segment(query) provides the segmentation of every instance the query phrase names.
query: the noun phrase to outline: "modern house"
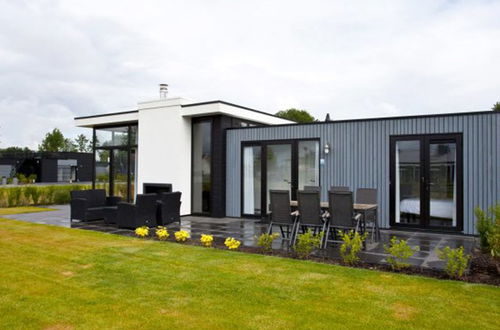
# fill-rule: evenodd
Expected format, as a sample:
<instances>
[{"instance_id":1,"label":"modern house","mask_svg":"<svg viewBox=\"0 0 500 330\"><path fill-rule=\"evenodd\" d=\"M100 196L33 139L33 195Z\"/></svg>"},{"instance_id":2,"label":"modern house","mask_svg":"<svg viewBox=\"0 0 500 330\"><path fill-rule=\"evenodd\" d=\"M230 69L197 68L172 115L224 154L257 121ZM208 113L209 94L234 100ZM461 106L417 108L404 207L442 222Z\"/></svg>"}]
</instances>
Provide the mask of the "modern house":
<instances>
[{"instance_id":1,"label":"modern house","mask_svg":"<svg viewBox=\"0 0 500 330\"><path fill-rule=\"evenodd\" d=\"M93 175L93 157L92 153L69 152L4 152L0 154L0 177L9 178L21 173L27 176L34 174L37 176L36 182L46 183L67 182L88 182L92 181Z\"/></svg>"},{"instance_id":2,"label":"modern house","mask_svg":"<svg viewBox=\"0 0 500 330\"><path fill-rule=\"evenodd\" d=\"M485 208L500 200L500 112L477 112L317 122L308 124L297 124L260 111L222 101L197 103L181 98L165 99L139 103L137 109L130 111L75 118L76 126L94 128L94 185L106 187L111 195L122 195L131 200L136 193L167 189L172 185L174 190L182 191L182 215L195 214L217 217L263 217L269 202L269 190L276 189L290 190L292 198L305 186L320 186L322 199L326 200L330 186L347 186L354 191L361 187L378 188L378 220L381 228L405 228L474 234L474 206Z\"/></svg>"}]
</instances>

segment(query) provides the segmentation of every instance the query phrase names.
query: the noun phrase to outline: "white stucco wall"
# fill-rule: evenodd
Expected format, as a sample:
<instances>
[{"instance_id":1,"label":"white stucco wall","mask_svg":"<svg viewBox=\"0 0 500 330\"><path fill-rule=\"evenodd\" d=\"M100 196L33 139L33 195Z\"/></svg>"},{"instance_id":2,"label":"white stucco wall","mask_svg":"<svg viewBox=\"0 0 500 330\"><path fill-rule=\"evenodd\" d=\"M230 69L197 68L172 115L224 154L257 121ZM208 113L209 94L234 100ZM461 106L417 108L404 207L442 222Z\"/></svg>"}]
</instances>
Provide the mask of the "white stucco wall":
<instances>
[{"instance_id":1,"label":"white stucco wall","mask_svg":"<svg viewBox=\"0 0 500 330\"><path fill-rule=\"evenodd\" d=\"M138 193L142 193L143 183L172 183L174 191L182 191L181 215L190 214L191 210L191 118L186 118L181 115L181 104L190 102L179 98L158 101L139 103L139 111L138 164Z\"/></svg>"}]
</instances>

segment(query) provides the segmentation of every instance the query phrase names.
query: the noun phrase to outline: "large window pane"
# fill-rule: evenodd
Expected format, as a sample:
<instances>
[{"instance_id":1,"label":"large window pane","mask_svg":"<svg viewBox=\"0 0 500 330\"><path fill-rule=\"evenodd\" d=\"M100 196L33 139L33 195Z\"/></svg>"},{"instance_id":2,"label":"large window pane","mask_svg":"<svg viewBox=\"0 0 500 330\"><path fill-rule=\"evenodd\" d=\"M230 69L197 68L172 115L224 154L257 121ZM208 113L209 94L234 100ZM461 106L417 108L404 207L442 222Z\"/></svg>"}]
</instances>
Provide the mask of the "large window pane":
<instances>
[{"instance_id":1,"label":"large window pane","mask_svg":"<svg viewBox=\"0 0 500 330\"><path fill-rule=\"evenodd\" d=\"M128 126L124 126L126 127L122 127L102 128L96 129L96 147L109 146L128 146Z\"/></svg>"},{"instance_id":2,"label":"large window pane","mask_svg":"<svg viewBox=\"0 0 500 330\"><path fill-rule=\"evenodd\" d=\"M132 149L131 152L129 169L130 173L130 190L129 197L130 195L130 200L134 201L135 199L136 176L137 162L137 153L135 149Z\"/></svg>"},{"instance_id":3,"label":"large window pane","mask_svg":"<svg viewBox=\"0 0 500 330\"><path fill-rule=\"evenodd\" d=\"M121 150L113 149L113 157L112 161L113 161L112 167L113 175L113 195L121 197L125 199L127 198L127 173L128 169L127 165L128 161L128 152L125 150Z\"/></svg>"},{"instance_id":4,"label":"large window pane","mask_svg":"<svg viewBox=\"0 0 500 330\"><path fill-rule=\"evenodd\" d=\"M319 150L319 141L300 141L298 144L298 189L303 190L305 186L319 186L319 157L320 159Z\"/></svg>"},{"instance_id":5,"label":"large window pane","mask_svg":"<svg viewBox=\"0 0 500 330\"><path fill-rule=\"evenodd\" d=\"M193 152L192 163L193 161L192 194L192 203L193 201L192 210L195 213L206 213L210 212L211 186L211 121L193 123L193 139L192 144Z\"/></svg>"},{"instance_id":6,"label":"large window pane","mask_svg":"<svg viewBox=\"0 0 500 330\"><path fill-rule=\"evenodd\" d=\"M267 203L269 206L270 197L269 190L287 190L291 191L292 177L292 170L291 152L292 148L291 144L275 144L267 146L267 178L266 176L267 183Z\"/></svg>"},{"instance_id":7,"label":"large window pane","mask_svg":"<svg viewBox=\"0 0 500 330\"><path fill-rule=\"evenodd\" d=\"M95 173L95 185L97 189L105 189L108 195L109 193L109 186L110 164L110 152L107 150L96 150Z\"/></svg>"},{"instance_id":8,"label":"large window pane","mask_svg":"<svg viewBox=\"0 0 500 330\"><path fill-rule=\"evenodd\" d=\"M244 148L243 153L243 182L244 186L243 195L243 213L251 215L261 215L261 146L249 146Z\"/></svg>"},{"instance_id":9,"label":"large window pane","mask_svg":"<svg viewBox=\"0 0 500 330\"><path fill-rule=\"evenodd\" d=\"M429 182L430 216L429 225L434 226L454 227L457 224L456 217L456 143L430 143L429 148L429 166L430 173Z\"/></svg>"},{"instance_id":10,"label":"large window pane","mask_svg":"<svg viewBox=\"0 0 500 330\"><path fill-rule=\"evenodd\" d=\"M395 190L395 222L405 224L420 224L421 220L420 199L421 201L420 180L421 174L420 147L420 140L410 140L408 141L397 141L395 153Z\"/></svg>"}]
</instances>

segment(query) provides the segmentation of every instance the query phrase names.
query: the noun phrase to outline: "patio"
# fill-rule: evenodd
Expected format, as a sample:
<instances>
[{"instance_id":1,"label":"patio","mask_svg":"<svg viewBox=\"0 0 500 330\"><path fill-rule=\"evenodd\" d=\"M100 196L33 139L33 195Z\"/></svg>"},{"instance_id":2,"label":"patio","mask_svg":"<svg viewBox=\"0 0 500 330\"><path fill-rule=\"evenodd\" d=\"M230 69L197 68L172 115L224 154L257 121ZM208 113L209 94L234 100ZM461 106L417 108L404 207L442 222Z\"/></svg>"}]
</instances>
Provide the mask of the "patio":
<instances>
[{"instance_id":1,"label":"patio","mask_svg":"<svg viewBox=\"0 0 500 330\"><path fill-rule=\"evenodd\" d=\"M455 247L464 246L466 253L471 253L475 243L475 238L470 236L453 235L418 232L387 230L381 230L381 238L379 242L372 242L368 237L366 250L360 253L361 260L372 263L385 263L385 255L383 245L387 243L392 236L408 240L409 246L420 246L420 250L408 261L413 265L433 269L443 269L444 262L439 260L435 252L435 248L442 248L446 246ZM251 247L257 246L255 237L266 231L268 225L255 220L236 218L216 218L188 216L182 218L180 229L186 230L196 239L202 234L212 234L219 245L227 237L233 237L242 241L243 245ZM54 211L20 214L4 216L8 218L32 222L80 229L97 231L121 235L134 236L133 230L119 229L115 226L107 225L102 221L80 222L74 221L70 224L69 217L69 205L57 205L50 207L58 210ZM339 253L338 245L329 246L326 252L327 256L337 258ZM274 249L285 249L288 244L279 238L273 244ZM179 230L179 224L175 223L168 226L169 232Z\"/></svg>"}]
</instances>

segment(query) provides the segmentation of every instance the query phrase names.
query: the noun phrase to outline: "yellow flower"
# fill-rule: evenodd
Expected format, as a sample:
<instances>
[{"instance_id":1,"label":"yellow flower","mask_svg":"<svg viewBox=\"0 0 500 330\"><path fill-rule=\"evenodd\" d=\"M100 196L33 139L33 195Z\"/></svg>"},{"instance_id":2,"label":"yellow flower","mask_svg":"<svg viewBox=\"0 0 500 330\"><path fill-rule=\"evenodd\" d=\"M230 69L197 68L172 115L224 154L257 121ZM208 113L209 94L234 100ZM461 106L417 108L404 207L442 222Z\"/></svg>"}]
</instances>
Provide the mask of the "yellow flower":
<instances>
[{"instance_id":1,"label":"yellow flower","mask_svg":"<svg viewBox=\"0 0 500 330\"><path fill-rule=\"evenodd\" d=\"M135 234L139 237L145 237L149 235L149 228L147 226L143 226L135 229Z\"/></svg>"},{"instance_id":2,"label":"yellow flower","mask_svg":"<svg viewBox=\"0 0 500 330\"><path fill-rule=\"evenodd\" d=\"M211 235L202 234L200 240L203 246L207 247L211 247L213 243L213 236Z\"/></svg>"},{"instance_id":3,"label":"yellow flower","mask_svg":"<svg viewBox=\"0 0 500 330\"><path fill-rule=\"evenodd\" d=\"M241 243L241 242L231 237L228 237L225 241L225 243L224 244L229 248L227 249L233 250L238 249Z\"/></svg>"},{"instance_id":4,"label":"yellow flower","mask_svg":"<svg viewBox=\"0 0 500 330\"><path fill-rule=\"evenodd\" d=\"M180 230L176 232L175 232L174 236L175 236L176 241L181 242L185 242L190 236L188 232L184 230Z\"/></svg>"},{"instance_id":5,"label":"yellow flower","mask_svg":"<svg viewBox=\"0 0 500 330\"><path fill-rule=\"evenodd\" d=\"M168 232L167 228L162 226L159 226L156 230L156 235L159 240L165 240L171 235Z\"/></svg>"}]
</instances>

